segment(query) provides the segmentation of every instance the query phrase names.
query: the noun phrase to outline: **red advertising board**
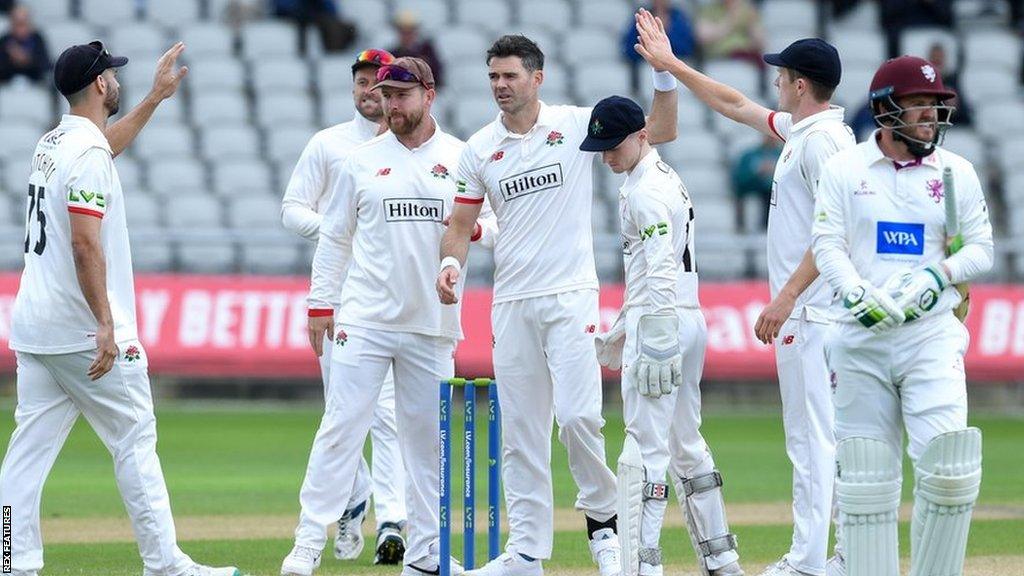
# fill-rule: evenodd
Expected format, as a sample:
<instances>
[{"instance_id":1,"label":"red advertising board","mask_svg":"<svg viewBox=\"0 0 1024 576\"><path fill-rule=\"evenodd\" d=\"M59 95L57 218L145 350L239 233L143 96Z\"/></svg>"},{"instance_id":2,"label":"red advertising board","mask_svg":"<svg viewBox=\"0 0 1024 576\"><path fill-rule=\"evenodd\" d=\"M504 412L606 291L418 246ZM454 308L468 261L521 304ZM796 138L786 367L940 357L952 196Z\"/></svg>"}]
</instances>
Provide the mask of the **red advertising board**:
<instances>
[{"instance_id":1,"label":"red advertising board","mask_svg":"<svg viewBox=\"0 0 1024 576\"><path fill-rule=\"evenodd\" d=\"M319 371L307 341L305 303L308 279L301 277L138 275L136 282L140 338L148 350L151 373L179 376L270 378L316 377ZM768 289L764 282L702 283L699 295L708 324L708 344L705 376L712 379L773 379L775 358L769 347L761 345L753 336L752 327L761 309L768 301ZM1024 285L979 285L972 288L971 343L966 360L971 381L1020 380L1024 371ZM473 288L464 295L463 322L466 338L456 351L459 374L491 374L490 290ZM0 279L0 371L14 372L14 356L7 348L10 317L19 278L17 274L1 274ZM614 320L623 297L622 285L605 286L601 293L601 315L604 329Z\"/></svg>"}]
</instances>

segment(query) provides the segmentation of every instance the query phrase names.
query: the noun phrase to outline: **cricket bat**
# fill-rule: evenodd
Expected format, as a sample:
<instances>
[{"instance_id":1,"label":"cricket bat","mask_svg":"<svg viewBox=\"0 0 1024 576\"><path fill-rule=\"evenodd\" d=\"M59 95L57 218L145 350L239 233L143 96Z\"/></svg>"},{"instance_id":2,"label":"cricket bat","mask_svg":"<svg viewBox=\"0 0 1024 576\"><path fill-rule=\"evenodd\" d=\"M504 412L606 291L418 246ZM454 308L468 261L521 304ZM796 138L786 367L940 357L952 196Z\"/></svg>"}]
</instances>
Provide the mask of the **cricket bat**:
<instances>
[{"instance_id":1,"label":"cricket bat","mask_svg":"<svg viewBox=\"0 0 1024 576\"><path fill-rule=\"evenodd\" d=\"M947 166L943 170L942 178L944 195L945 213L946 251L947 256L954 254L962 248L963 240L960 231L955 186L951 168ZM970 306L969 284L963 283L955 285L962 298L961 302L954 310L954 314L961 322L965 322Z\"/></svg>"}]
</instances>

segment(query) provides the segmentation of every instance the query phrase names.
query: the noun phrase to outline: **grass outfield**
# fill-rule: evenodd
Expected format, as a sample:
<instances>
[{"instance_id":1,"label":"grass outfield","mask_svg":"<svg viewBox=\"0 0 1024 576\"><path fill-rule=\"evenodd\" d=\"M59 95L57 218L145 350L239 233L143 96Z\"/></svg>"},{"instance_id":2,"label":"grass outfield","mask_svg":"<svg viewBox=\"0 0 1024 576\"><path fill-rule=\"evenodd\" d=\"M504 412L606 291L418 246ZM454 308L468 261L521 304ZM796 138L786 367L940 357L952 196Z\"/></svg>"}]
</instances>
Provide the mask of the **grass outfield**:
<instances>
[{"instance_id":1,"label":"grass outfield","mask_svg":"<svg viewBox=\"0 0 1024 576\"><path fill-rule=\"evenodd\" d=\"M198 560L210 563L234 563L253 575L275 574L291 543L289 535L298 511L297 496L319 414L316 408L174 404L164 402L158 411L159 449L184 550ZM46 547L46 574L139 575L141 566L115 485L110 457L86 424L80 420L57 462L44 491L42 509ZM784 450L780 416L774 411L751 414L733 414L715 409L706 415L703 428L726 482L726 499L731 508L755 511L734 524L747 570L754 573L785 551L790 537L785 515L790 492L790 473ZM1024 420L1001 417L974 417L971 422L985 433L985 467L978 518L972 527L969 551L974 563L971 573L986 574L994 561L1001 573L1024 573L1024 485L1024 459L1020 458L1020 444L1024 436ZM556 554L545 566L556 572L592 572L581 520L570 511L575 495L563 450L557 443L553 452L557 514ZM692 570L693 559L674 504L663 540L669 571ZM486 504L486 426L479 422L477 507L482 512ZM320 574L397 572L366 567L372 554L368 546L362 562L343 564L326 558ZM622 443L622 416L609 413L606 431L610 461L617 455ZM206 523L201 517L221 517L232 530L193 530L190 526ZM6 443L14 424L10 404L0 419L0 442ZM478 556L485 553L483 513L478 516ZM460 442L453 442L454 469L461 465ZM907 475L903 499L909 500L912 486ZM453 494L460 494L460 475L455 472ZM904 522L902 552L908 551Z\"/></svg>"}]
</instances>

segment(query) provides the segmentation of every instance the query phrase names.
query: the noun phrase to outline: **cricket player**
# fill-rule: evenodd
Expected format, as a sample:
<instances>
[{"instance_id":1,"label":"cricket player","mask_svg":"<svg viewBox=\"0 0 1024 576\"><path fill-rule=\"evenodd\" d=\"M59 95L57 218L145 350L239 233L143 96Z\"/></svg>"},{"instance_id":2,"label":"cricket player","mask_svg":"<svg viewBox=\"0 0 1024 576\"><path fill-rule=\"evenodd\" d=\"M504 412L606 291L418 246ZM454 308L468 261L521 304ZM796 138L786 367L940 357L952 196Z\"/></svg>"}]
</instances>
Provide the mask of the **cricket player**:
<instances>
[{"instance_id":1,"label":"cricket player","mask_svg":"<svg viewBox=\"0 0 1024 576\"><path fill-rule=\"evenodd\" d=\"M142 128L161 101L172 96L188 70L175 64L185 45L178 43L159 58L153 88L142 104L108 129L106 120L119 109L119 85L115 70L127 64L127 58L112 56L99 41L64 49L54 67L54 84L70 105L70 113L63 116L58 126L41 137L33 155L26 206L25 266L12 314L10 345L17 357L17 390L16 425L0 470L0 504L11 513L11 570L16 576L36 576L44 566L39 514L41 493L46 478L78 416L83 414L113 457L116 480L142 556L145 576L241 576L235 567L215 568L199 565L178 548L168 494L156 449L156 427L145 352L138 339L131 256L125 216L128 200L122 190L112 158L114 151L104 131L115 136L122 151Z\"/></svg>"},{"instance_id":2,"label":"cricket player","mask_svg":"<svg viewBox=\"0 0 1024 576\"><path fill-rule=\"evenodd\" d=\"M315 242L318 238L320 225L344 161L351 150L386 130L378 91L372 90L379 67L393 62L394 56L385 50L369 49L359 53L352 65L353 85L352 95L357 113L353 120L324 129L313 136L301 155L289 181L282 204L282 222L285 228ZM404 469L398 444L394 410L394 384L392 372L389 368L385 378L371 428L373 448L372 489L370 469L364 457L356 474L350 500L338 524L334 544L334 557L343 560L356 560L362 552L364 541L361 525L366 516L368 500L372 492L377 530L374 564L400 564L406 546L402 533L405 522ZM325 352L320 357L321 370L327 399L326 387L330 381L330 360L333 348L333 339L324 341Z\"/></svg>"},{"instance_id":3,"label":"cricket player","mask_svg":"<svg viewBox=\"0 0 1024 576\"><path fill-rule=\"evenodd\" d=\"M404 557L403 576L437 574L439 562L452 562L452 574L462 573L461 566L449 558L438 558L439 432L437 392L439 381L452 376L455 345L462 336L458 307L443 307L433 298L432 287L436 269L436 247L444 230L443 221L452 208L456 188L454 171L465 144L441 130L430 113L435 97L433 71L419 58L400 58L378 68L372 90L379 90L388 131L351 150L340 170L334 193L323 218L313 264L309 305L310 342L318 356L324 354L324 338L334 339L325 413L313 444L300 498L302 508L293 549L282 563L281 576L310 576L319 565L329 523L336 521L351 498L352 485L387 372L393 369L399 442L407 473L408 544Z\"/></svg>"},{"instance_id":4,"label":"cricket player","mask_svg":"<svg viewBox=\"0 0 1024 576\"><path fill-rule=\"evenodd\" d=\"M755 334L763 343L775 345L787 453L793 467L793 535L790 550L780 561L764 570L761 576L842 575L842 558L838 544L836 556L826 561L834 481L834 438L833 409L822 343L830 321L827 311L832 294L825 280L819 277L810 248L815 191L822 164L838 151L856 145L854 134L843 122L844 109L830 104L830 98L842 75L838 51L821 39L799 39L780 53L764 55L764 61L780 70L774 84L778 90L780 111L768 110L732 88L703 75L673 56L660 22L645 18L641 23L641 53L654 66L670 70L691 92L720 114L786 142L774 172L767 233L767 265L772 300L756 321Z\"/></svg>"},{"instance_id":5,"label":"cricket player","mask_svg":"<svg viewBox=\"0 0 1024 576\"><path fill-rule=\"evenodd\" d=\"M832 306L839 320L825 345L835 393L838 474L836 492L849 576L898 576L897 515L900 497L903 430L909 438L908 451L915 473L915 499L911 530L911 576L961 575L971 514L981 481L981 432L968 426L964 357L970 335L952 311L962 300L956 286L987 272L993 264L992 230L979 178L970 162L938 146L955 110L945 103L956 96L944 86L938 71L926 59L904 56L887 61L877 70L870 87L870 102L878 128L865 142L836 154L823 168L818 191L812 246L818 268L839 296Z\"/></svg>"},{"instance_id":6,"label":"cricket player","mask_svg":"<svg viewBox=\"0 0 1024 576\"><path fill-rule=\"evenodd\" d=\"M552 556L553 512L550 454L552 418L559 424L559 439L568 450L570 470L579 488L576 508L584 512L591 550L602 576L614 576L620 572L619 546L615 531L616 480L605 461L600 368L593 345L598 319L598 289L591 232L592 170L595 154L578 150L587 132L591 109L571 106L550 106L537 99L544 76L544 55L535 43L521 35L500 37L486 53L491 86L501 114L470 138L459 163L457 204L442 245L437 285L438 296L445 305L458 303L457 286L476 219L486 196L494 207L500 232L495 244L495 274L492 322L494 333L494 368L502 400L503 480L510 530L505 553L474 572L486 576L536 576L542 573L542 560ZM652 140L667 141L675 137L677 103L674 79L658 76L649 129Z\"/></svg>"},{"instance_id":7,"label":"cricket player","mask_svg":"<svg viewBox=\"0 0 1024 576\"><path fill-rule=\"evenodd\" d=\"M600 101L593 109L586 138L579 149L602 154L602 161L618 174L627 173L619 195L626 287L624 307L611 331L597 338L598 361L612 369L622 368L622 390L627 439L619 464L618 481L619 498L618 525L626 576L663 576L662 554L659 539L669 493L665 478L670 469L703 575L741 575L735 536L729 533L722 496L722 477L700 432L700 383L706 342L706 325L698 301L694 246L694 212L688 192L675 171L662 161L649 142L643 111L637 103L615 95Z\"/></svg>"}]
</instances>

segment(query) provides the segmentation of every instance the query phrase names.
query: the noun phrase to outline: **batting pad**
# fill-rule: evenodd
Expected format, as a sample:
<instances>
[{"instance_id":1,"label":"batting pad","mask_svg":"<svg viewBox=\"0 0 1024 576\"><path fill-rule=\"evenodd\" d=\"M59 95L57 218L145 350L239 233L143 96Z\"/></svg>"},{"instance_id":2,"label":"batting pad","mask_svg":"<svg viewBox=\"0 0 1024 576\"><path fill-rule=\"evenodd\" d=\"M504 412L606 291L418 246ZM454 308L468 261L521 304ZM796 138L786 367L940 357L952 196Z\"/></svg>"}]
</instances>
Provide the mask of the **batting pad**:
<instances>
[{"instance_id":1,"label":"batting pad","mask_svg":"<svg viewBox=\"0 0 1024 576\"><path fill-rule=\"evenodd\" d=\"M982 443L981 431L976 428L968 429L941 434L930 441L915 467L916 478L914 512L911 527L911 576L954 576L962 574L972 510L978 495L981 481Z\"/></svg>"},{"instance_id":2,"label":"batting pad","mask_svg":"<svg viewBox=\"0 0 1024 576\"><path fill-rule=\"evenodd\" d=\"M898 540L897 527L901 485L901 470L899 454L886 442L866 437L852 437L840 441L837 446L837 473L836 490L846 567L848 576L899 576Z\"/></svg>"},{"instance_id":3,"label":"batting pad","mask_svg":"<svg viewBox=\"0 0 1024 576\"><path fill-rule=\"evenodd\" d=\"M732 557L714 558L720 554L735 551L737 547L736 536L729 531L721 488L723 484L721 473L716 469L710 472L692 477L678 479L676 485L677 495L687 523L688 532L697 555L702 576L709 576L710 572L733 561Z\"/></svg>"},{"instance_id":4,"label":"batting pad","mask_svg":"<svg viewBox=\"0 0 1024 576\"><path fill-rule=\"evenodd\" d=\"M622 576L637 576L640 568L640 534L643 506L643 493L645 482L645 473L640 448L636 440L631 434L627 433L617 466L617 510L618 520L617 527L621 549Z\"/></svg>"}]
</instances>

